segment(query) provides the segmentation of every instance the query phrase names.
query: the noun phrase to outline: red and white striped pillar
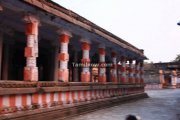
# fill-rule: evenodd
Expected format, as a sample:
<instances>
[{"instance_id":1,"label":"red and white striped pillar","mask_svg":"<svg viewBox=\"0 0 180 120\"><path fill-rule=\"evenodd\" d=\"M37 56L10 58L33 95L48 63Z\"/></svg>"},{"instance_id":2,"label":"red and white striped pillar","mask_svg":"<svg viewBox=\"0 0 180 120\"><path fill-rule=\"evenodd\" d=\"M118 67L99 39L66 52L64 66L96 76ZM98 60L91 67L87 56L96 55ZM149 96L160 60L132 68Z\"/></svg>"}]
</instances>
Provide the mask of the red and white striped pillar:
<instances>
[{"instance_id":1,"label":"red and white striped pillar","mask_svg":"<svg viewBox=\"0 0 180 120\"><path fill-rule=\"evenodd\" d=\"M118 80L119 83L121 80L121 66L122 68L121 64L118 64L117 66L117 70Z\"/></svg>"},{"instance_id":2,"label":"red and white striped pillar","mask_svg":"<svg viewBox=\"0 0 180 120\"><path fill-rule=\"evenodd\" d=\"M100 45L99 48L99 65L100 63L99 70L98 81L101 82L106 82L106 73L105 60L105 47Z\"/></svg>"},{"instance_id":3,"label":"red and white striped pillar","mask_svg":"<svg viewBox=\"0 0 180 120\"><path fill-rule=\"evenodd\" d=\"M72 36L70 32L66 31L58 31L58 32L60 35L59 40L60 44L59 59L59 63L58 76L58 80L60 80L64 82L69 82L69 76L68 63L69 59L68 48L69 41Z\"/></svg>"},{"instance_id":4,"label":"red and white striped pillar","mask_svg":"<svg viewBox=\"0 0 180 120\"><path fill-rule=\"evenodd\" d=\"M140 64L140 83L144 83L144 70L143 65L144 67L143 61L141 61Z\"/></svg>"},{"instance_id":5,"label":"red and white striped pillar","mask_svg":"<svg viewBox=\"0 0 180 120\"><path fill-rule=\"evenodd\" d=\"M112 52L111 54L112 60L112 64L113 64L111 72L111 78L112 82L118 83L117 82L117 57L115 52Z\"/></svg>"},{"instance_id":6,"label":"red and white striped pillar","mask_svg":"<svg viewBox=\"0 0 180 120\"><path fill-rule=\"evenodd\" d=\"M81 62L83 65L82 71L81 74L81 81L84 82L90 82L90 71L89 67L90 61L89 55L90 49L90 43L87 41L82 41L82 57Z\"/></svg>"},{"instance_id":7,"label":"red and white striped pillar","mask_svg":"<svg viewBox=\"0 0 180 120\"><path fill-rule=\"evenodd\" d=\"M39 22L38 18L34 17L36 16L30 15L28 15L24 17L24 19L26 23L26 30L27 42L27 46L25 48L25 52L24 54L26 58L26 67L24 67L24 80L27 81L38 81L38 69L36 59L37 61L38 53L38 30Z\"/></svg>"},{"instance_id":8,"label":"red and white striped pillar","mask_svg":"<svg viewBox=\"0 0 180 120\"><path fill-rule=\"evenodd\" d=\"M126 83L126 60L125 56L122 56L121 59L121 80L120 78L121 82L122 83Z\"/></svg>"},{"instance_id":9,"label":"red and white striped pillar","mask_svg":"<svg viewBox=\"0 0 180 120\"><path fill-rule=\"evenodd\" d=\"M133 60L131 58L129 61L129 83L133 83L133 77L134 79L133 75L134 77L133 72L133 63L132 65Z\"/></svg>"},{"instance_id":10,"label":"red and white striped pillar","mask_svg":"<svg viewBox=\"0 0 180 120\"><path fill-rule=\"evenodd\" d=\"M139 66L139 61L136 60L135 67L135 83L139 83L140 82L139 78L140 80L140 74L138 73L140 73L139 69L140 71Z\"/></svg>"}]
</instances>

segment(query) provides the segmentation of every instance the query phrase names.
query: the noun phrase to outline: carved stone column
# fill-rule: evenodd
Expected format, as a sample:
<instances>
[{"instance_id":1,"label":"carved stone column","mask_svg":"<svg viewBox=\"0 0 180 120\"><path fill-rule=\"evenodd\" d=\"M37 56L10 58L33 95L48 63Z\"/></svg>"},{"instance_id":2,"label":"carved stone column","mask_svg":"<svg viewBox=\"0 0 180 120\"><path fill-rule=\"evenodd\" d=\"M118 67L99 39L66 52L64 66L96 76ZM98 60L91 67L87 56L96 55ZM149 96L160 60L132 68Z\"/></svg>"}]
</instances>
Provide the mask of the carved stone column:
<instances>
[{"instance_id":1,"label":"carved stone column","mask_svg":"<svg viewBox=\"0 0 180 120\"><path fill-rule=\"evenodd\" d=\"M99 69L98 78L98 82L106 82L106 73L105 60L105 47L102 45L100 45L99 48Z\"/></svg>"},{"instance_id":2,"label":"carved stone column","mask_svg":"<svg viewBox=\"0 0 180 120\"><path fill-rule=\"evenodd\" d=\"M81 81L84 82L90 82L90 69L88 64L90 64L89 51L90 53L90 45L89 41L82 41L82 56L81 63L85 66L83 67L82 68L81 77Z\"/></svg>"},{"instance_id":3,"label":"carved stone column","mask_svg":"<svg viewBox=\"0 0 180 120\"><path fill-rule=\"evenodd\" d=\"M30 15L28 15L24 17L24 21L26 22L26 28L27 42L27 46L25 48L25 54L24 54L26 58L26 67L24 67L24 80L27 81L38 81L38 69L37 65L38 49L38 31L39 23L40 23L38 18L36 16Z\"/></svg>"},{"instance_id":4,"label":"carved stone column","mask_svg":"<svg viewBox=\"0 0 180 120\"><path fill-rule=\"evenodd\" d=\"M111 78L112 82L118 83L117 82L117 56L115 52L113 52L111 53L112 61L113 65L111 73Z\"/></svg>"},{"instance_id":5,"label":"carved stone column","mask_svg":"<svg viewBox=\"0 0 180 120\"><path fill-rule=\"evenodd\" d=\"M69 76L68 63L69 59L68 46L70 38L71 37L72 37L71 33L67 31L58 31L60 35L60 40L59 38L60 45L59 60L59 65L58 76L58 80L60 80L64 82L69 82Z\"/></svg>"}]
</instances>

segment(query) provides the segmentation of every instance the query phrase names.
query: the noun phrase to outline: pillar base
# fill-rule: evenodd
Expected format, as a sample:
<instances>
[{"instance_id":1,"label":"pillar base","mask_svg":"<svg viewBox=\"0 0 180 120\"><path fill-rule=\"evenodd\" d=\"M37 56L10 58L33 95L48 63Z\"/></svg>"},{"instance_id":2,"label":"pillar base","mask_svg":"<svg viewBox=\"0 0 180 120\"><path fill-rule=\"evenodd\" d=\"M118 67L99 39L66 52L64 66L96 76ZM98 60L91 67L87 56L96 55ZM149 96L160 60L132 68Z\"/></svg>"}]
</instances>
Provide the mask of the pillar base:
<instances>
[{"instance_id":1,"label":"pillar base","mask_svg":"<svg viewBox=\"0 0 180 120\"><path fill-rule=\"evenodd\" d=\"M38 68L36 67L25 67L24 70L24 81L38 81Z\"/></svg>"},{"instance_id":2,"label":"pillar base","mask_svg":"<svg viewBox=\"0 0 180 120\"><path fill-rule=\"evenodd\" d=\"M81 82L90 82L90 72L85 72L87 73L81 72Z\"/></svg>"},{"instance_id":3,"label":"pillar base","mask_svg":"<svg viewBox=\"0 0 180 120\"><path fill-rule=\"evenodd\" d=\"M58 74L58 80L59 80L63 82L69 82L69 70L67 69L59 69Z\"/></svg>"}]
</instances>

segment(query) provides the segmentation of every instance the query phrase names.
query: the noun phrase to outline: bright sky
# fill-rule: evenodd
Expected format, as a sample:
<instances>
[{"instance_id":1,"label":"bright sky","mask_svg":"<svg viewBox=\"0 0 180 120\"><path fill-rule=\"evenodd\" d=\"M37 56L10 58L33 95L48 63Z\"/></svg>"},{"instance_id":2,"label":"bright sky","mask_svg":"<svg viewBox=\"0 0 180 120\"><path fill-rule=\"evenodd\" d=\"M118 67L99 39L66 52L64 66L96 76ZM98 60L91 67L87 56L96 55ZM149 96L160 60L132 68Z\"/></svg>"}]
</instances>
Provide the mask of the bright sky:
<instances>
[{"instance_id":1,"label":"bright sky","mask_svg":"<svg viewBox=\"0 0 180 120\"><path fill-rule=\"evenodd\" d=\"M180 54L180 28L177 24L180 20L180 0L52 0L58 3L64 7L73 11L105 29L130 43L139 48L145 50L145 54L149 59L149 63L150 61L157 62L167 62L173 60L177 54Z\"/></svg>"}]
</instances>

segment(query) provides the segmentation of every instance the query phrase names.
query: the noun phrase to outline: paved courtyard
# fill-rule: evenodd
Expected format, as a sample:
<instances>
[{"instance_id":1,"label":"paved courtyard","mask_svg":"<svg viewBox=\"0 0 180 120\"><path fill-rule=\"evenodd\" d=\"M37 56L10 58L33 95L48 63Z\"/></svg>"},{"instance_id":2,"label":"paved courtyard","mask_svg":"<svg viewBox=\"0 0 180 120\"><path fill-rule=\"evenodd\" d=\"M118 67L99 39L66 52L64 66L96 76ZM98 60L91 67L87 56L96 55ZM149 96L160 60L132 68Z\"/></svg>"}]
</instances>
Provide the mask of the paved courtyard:
<instances>
[{"instance_id":1,"label":"paved courtyard","mask_svg":"<svg viewBox=\"0 0 180 120\"><path fill-rule=\"evenodd\" d=\"M82 115L77 116L67 120L125 120L125 116L129 114L133 114L136 115L141 116L142 120L180 120L180 89L169 89L165 90L161 90L147 91L147 92L150 97L150 98L145 99L124 104L116 106L110 108L102 109L97 111Z\"/></svg>"}]
</instances>

